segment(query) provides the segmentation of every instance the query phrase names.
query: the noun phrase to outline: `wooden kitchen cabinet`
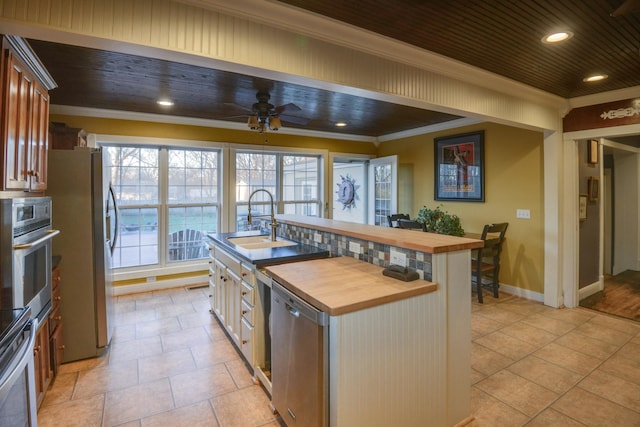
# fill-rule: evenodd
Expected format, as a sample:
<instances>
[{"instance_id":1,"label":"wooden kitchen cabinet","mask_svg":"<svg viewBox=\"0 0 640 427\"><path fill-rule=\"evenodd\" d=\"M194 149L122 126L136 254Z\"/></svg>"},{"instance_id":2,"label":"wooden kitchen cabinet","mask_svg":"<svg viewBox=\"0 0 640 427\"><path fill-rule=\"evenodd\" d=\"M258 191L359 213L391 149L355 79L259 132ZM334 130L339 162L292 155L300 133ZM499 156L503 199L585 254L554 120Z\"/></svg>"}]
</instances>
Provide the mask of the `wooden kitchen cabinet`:
<instances>
[{"instance_id":1,"label":"wooden kitchen cabinet","mask_svg":"<svg viewBox=\"0 0 640 427\"><path fill-rule=\"evenodd\" d=\"M1 190L12 191L33 191L40 192L46 189L49 108L49 91L57 86L25 41L19 37L3 36L0 75L2 103L0 105L0 135L2 144L2 162L0 162Z\"/></svg>"},{"instance_id":2,"label":"wooden kitchen cabinet","mask_svg":"<svg viewBox=\"0 0 640 427\"><path fill-rule=\"evenodd\" d=\"M39 325L34 346L34 362L35 380L37 407L39 408L44 398L45 394L53 375L50 363L49 325L47 322L43 322Z\"/></svg>"},{"instance_id":3,"label":"wooden kitchen cabinet","mask_svg":"<svg viewBox=\"0 0 640 427\"><path fill-rule=\"evenodd\" d=\"M62 300L61 293L61 275L59 266L54 266L52 273L52 310L48 320L50 332L49 340L50 348L50 363L54 376L58 373L59 367L62 362L64 353L63 325L61 311Z\"/></svg>"}]
</instances>

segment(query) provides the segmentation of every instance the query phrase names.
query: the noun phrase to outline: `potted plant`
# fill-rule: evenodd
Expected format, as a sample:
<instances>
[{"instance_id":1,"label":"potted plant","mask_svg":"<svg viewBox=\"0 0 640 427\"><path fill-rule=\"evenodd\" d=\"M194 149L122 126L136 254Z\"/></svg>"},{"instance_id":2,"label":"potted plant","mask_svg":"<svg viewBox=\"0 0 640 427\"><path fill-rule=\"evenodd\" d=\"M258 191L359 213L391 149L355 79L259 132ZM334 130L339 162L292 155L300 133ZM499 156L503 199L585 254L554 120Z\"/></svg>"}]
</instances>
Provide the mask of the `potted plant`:
<instances>
[{"instance_id":1,"label":"potted plant","mask_svg":"<svg viewBox=\"0 0 640 427\"><path fill-rule=\"evenodd\" d=\"M440 205L432 209L425 206L419 210L416 221L422 224L427 232L457 236L464 236L464 230L461 225L460 218L456 215L450 214L446 211L442 210Z\"/></svg>"}]
</instances>

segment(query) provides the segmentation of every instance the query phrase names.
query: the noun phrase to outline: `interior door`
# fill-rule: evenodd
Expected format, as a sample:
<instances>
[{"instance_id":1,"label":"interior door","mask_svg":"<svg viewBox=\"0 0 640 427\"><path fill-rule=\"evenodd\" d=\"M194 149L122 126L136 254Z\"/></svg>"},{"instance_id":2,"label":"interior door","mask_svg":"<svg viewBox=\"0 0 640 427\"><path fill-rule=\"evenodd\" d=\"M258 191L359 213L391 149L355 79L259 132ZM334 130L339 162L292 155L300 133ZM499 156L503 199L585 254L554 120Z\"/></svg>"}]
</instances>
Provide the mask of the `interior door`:
<instances>
[{"instance_id":1,"label":"interior door","mask_svg":"<svg viewBox=\"0 0 640 427\"><path fill-rule=\"evenodd\" d=\"M370 203L369 208L368 223L374 225L388 226L388 215L396 213L398 204L397 200L398 178L398 160L396 155L369 160L369 199Z\"/></svg>"}]
</instances>

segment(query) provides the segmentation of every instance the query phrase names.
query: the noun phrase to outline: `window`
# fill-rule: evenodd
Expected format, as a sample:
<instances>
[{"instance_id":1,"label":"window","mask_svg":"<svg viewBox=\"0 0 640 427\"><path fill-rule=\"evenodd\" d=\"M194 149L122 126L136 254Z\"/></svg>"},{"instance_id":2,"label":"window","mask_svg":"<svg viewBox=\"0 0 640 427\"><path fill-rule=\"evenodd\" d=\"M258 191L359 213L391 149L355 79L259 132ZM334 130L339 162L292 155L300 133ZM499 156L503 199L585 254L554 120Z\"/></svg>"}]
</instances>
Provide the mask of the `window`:
<instances>
[{"instance_id":1,"label":"window","mask_svg":"<svg viewBox=\"0 0 640 427\"><path fill-rule=\"evenodd\" d=\"M270 192L274 199L278 213L319 216L321 207L321 181L320 172L321 157L317 155L294 155L287 153L270 153L246 151L238 151L235 156L236 180L236 230L246 230L250 228L247 219L249 198L255 190L264 189ZM252 226L258 225L265 219L260 216L269 216L271 211L271 202L268 195L264 192L258 192L251 199L251 207L254 218Z\"/></svg>"},{"instance_id":2,"label":"window","mask_svg":"<svg viewBox=\"0 0 640 427\"><path fill-rule=\"evenodd\" d=\"M220 156L218 150L206 150L174 148L119 146L104 146L109 159L105 165L105 178L110 178L120 209L120 237L117 242L112 264L115 268L136 267L152 265L166 265L174 262L200 259L207 255L203 238L208 232L216 232L219 224L219 173Z\"/></svg>"}]
</instances>

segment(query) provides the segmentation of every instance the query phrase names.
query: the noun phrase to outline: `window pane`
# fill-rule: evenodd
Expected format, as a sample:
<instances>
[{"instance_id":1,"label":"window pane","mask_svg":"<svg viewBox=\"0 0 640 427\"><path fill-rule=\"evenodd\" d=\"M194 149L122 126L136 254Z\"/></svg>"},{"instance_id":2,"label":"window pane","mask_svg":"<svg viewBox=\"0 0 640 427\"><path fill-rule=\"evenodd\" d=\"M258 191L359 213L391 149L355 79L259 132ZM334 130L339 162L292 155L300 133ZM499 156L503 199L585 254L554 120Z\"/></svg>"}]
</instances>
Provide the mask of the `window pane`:
<instances>
[{"instance_id":1,"label":"window pane","mask_svg":"<svg viewBox=\"0 0 640 427\"><path fill-rule=\"evenodd\" d=\"M277 163L277 154L249 153L245 152L236 154L236 195L237 201L243 202L247 202L250 194L257 189L263 188L271 192L274 197L276 197ZM268 196L263 193L256 196L258 200L267 200Z\"/></svg>"},{"instance_id":2,"label":"window pane","mask_svg":"<svg viewBox=\"0 0 640 427\"><path fill-rule=\"evenodd\" d=\"M203 258L207 256L205 240L207 233L213 233L217 232L218 217L217 207L211 206L192 206L188 207L175 207L169 208L169 230L168 247L169 261L177 261Z\"/></svg>"},{"instance_id":3,"label":"window pane","mask_svg":"<svg viewBox=\"0 0 640 427\"><path fill-rule=\"evenodd\" d=\"M104 173L106 179L110 179L120 206L146 204L155 204L159 203L158 194L158 185L159 163L158 149L153 148L119 147L105 147L106 156Z\"/></svg>"},{"instance_id":4,"label":"window pane","mask_svg":"<svg viewBox=\"0 0 640 427\"><path fill-rule=\"evenodd\" d=\"M209 151L169 149L168 154L168 204L199 203L218 203L218 190L217 192L219 169L218 152Z\"/></svg>"},{"instance_id":5,"label":"window pane","mask_svg":"<svg viewBox=\"0 0 640 427\"><path fill-rule=\"evenodd\" d=\"M114 268L142 265L156 264L159 262L158 255L158 232L157 228L158 220L158 208L125 208L120 208L120 220L119 235L113 257L113 264Z\"/></svg>"}]
</instances>

